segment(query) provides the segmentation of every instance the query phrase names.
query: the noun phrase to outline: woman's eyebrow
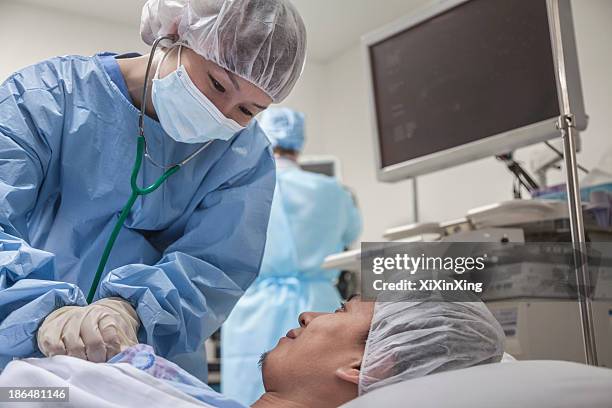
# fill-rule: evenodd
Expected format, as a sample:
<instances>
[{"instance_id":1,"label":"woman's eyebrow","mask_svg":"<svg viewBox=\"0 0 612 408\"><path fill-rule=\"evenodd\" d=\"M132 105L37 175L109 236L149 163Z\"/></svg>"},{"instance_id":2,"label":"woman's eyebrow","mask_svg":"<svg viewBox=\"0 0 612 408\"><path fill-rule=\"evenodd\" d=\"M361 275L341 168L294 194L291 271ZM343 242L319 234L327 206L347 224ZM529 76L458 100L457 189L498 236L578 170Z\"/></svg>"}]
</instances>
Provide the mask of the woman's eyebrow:
<instances>
[{"instance_id":1,"label":"woman's eyebrow","mask_svg":"<svg viewBox=\"0 0 612 408\"><path fill-rule=\"evenodd\" d=\"M240 87L235 75L230 71L224 68L224 71L236 90L239 91ZM263 110L267 109L267 106L263 106L256 103L252 103L255 107L263 111Z\"/></svg>"},{"instance_id":2,"label":"woman's eyebrow","mask_svg":"<svg viewBox=\"0 0 612 408\"><path fill-rule=\"evenodd\" d=\"M238 82L235 77L235 75L228 70L226 69L224 69L225 72L227 76L233 85L235 89L239 91L240 89L240 87Z\"/></svg>"}]
</instances>

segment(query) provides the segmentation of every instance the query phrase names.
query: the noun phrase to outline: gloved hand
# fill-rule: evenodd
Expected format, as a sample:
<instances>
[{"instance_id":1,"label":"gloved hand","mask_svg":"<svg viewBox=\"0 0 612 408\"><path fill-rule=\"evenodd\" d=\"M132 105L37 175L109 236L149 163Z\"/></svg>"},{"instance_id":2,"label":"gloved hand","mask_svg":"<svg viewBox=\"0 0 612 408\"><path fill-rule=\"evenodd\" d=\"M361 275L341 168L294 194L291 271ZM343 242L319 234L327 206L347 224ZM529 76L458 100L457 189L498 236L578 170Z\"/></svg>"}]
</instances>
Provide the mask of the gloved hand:
<instances>
[{"instance_id":1,"label":"gloved hand","mask_svg":"<svg viewBox=\"0 0 612 408\"><path fill-rule=\"evenodd\" d=\"M105 298L86 306L65 306L48 315L43 322L37 333L37 341L39 349L45 356L64 355L72 356L95 362L105 362L128 347L137 344L137 333L140 323L134 308L126 301L120 298Z\"/></svg>"}]
</instances>

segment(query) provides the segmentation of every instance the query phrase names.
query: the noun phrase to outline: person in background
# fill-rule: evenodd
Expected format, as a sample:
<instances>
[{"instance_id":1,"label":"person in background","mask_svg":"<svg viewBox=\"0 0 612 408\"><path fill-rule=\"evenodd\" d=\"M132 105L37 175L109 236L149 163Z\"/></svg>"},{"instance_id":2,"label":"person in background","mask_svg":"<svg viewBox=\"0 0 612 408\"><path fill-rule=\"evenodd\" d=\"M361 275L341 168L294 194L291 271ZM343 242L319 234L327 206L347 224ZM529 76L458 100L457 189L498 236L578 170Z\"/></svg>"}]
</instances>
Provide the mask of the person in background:
<instances>
[{"instance_id":1,"label":"person in background","mask_svg":"<svg viewBox=\"0 0 612 408\"><path fill-rule=\"evenodd\" d=\"M0 87L0 369L15 357L67 355L102 363L132 344L143 343L204 381L208 375L203 341L221 326L236 302L258 274L264 250L268 220L275 184L275 166L269 143L253 116L289 95L304 68L306 41L305 25L290 0L149 0L143 7L141 26L142 39L153 48L148 56L102 53L91 57L66 56L49 59L14 73ZM180 168L151 195L138 196L122 227L99 284L92 283L106 244L129 196L137 146L145 137L147 154L134 181L139 186L148 186L160 179L166 170ZM84 295L89 288L94 301L89 305Z\"/></svg>"},{"instance_id":2,"label":"person in background","mask_svg":"<svg viewBox=\"0 0 612 408\"><path fill-rule=\"evenodd\" d=\"M335 285L339 272L334 270L325 270L321 266L326 256L341 251L352 243L360 233L362 224L360 214L350 193L335 179L327 176L304 171L299 167L297 160L304 144L304 115L287 108L269 108L259 119L260 125L272 143L276 160L277 180L271 211L267 240L260 274L236 306L222 328L221 358L221 381L222 393L249 406L265 392L257 363L262 353L274 347L276 343L292 326L301 311L329 312L337 308L341 300Z\"/></svg>"}]
</instances>

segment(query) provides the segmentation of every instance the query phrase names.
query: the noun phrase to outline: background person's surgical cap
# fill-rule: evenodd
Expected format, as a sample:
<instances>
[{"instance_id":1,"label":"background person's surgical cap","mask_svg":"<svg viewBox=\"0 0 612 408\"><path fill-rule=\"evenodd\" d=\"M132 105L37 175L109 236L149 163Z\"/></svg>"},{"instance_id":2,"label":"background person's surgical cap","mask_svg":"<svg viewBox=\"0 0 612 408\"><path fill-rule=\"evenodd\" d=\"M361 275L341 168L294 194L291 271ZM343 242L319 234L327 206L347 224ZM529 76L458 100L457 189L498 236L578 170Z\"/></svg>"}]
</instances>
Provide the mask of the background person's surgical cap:
<instances>
[{"instance_id":1,"label":"background person's surgical cap","mask_svg":"<svg viewBox=\"0 0 612 408\"><path fill-rule=\"evenodd\" d=\"M424 300L416 302L376 302L370 330L366 344L359 380L359 395L390 384L435 373L500 361L502 357L505 337L501 326L482 302L453 302Z\"/></svg>"},{"instance_id":2,"label":"background person's surgical cap","mask_svg":"<svg viewBox=\"0 0 612 408\"><path fill-rule=\"evenodd\" d=\"M295 7L287 0L148 0L143 8L140 31L143 40L150 45L159 37L171 34L178 34L180 41L186 44L198 54L254 84L265 92L276 102L280 102L289 94L303 70L306 51L306 33L303 21Z\"/></svg>"},{"instance_id":3,"label":"background person's surgical cap","mask_svg":"<svg viewBox=\"0 0 612 408\"><path fill-rule=\"evenodd\" d=\"M275 107L266 109L257 119L261 127L271 142L272 146L290 150L301 151L303 147L305 136L304 115L301 113L288 108Z\"/></svg>"}]
</instances>

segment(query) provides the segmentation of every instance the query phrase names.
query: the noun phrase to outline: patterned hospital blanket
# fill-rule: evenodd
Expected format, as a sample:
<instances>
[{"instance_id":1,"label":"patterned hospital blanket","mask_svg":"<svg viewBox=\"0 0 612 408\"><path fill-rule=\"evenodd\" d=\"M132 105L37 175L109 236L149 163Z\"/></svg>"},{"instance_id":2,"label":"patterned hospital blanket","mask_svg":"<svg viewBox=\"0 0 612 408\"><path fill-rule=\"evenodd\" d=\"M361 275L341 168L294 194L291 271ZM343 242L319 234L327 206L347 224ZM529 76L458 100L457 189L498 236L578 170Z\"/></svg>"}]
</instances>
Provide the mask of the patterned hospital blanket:
<instances>
[{"instance_id":1,"label":"patterned hospital blanket","mask_svg":"<svg viewBox=\"0 0 612 408\"><path fill-rule=\"evenodd\" d=\"M68 356L57 356L49 358L30 358L11 361L0 374L0 387L69 387L69 402L51 404L30 402L1 403L2 408L15 407L22 408L50 406L57 407L118 408L133 407L138 408L197 407L220 408L245 408L244 406L223 396L185 371L175 364L156 355L151 347L146 345L136 345L119 354L107 363L94 363Z\"/></svg>"}]
</instances>

